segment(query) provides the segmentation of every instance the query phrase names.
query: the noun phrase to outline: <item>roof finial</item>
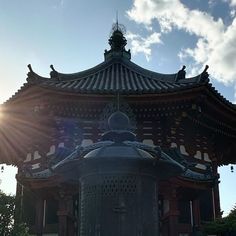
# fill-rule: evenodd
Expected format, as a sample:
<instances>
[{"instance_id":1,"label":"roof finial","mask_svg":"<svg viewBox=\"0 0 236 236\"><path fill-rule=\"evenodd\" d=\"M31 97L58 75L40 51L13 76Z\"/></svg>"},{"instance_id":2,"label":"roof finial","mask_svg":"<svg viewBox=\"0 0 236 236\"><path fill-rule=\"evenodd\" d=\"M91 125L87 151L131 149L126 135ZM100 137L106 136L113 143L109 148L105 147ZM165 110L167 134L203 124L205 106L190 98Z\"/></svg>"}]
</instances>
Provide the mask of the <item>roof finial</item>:
<instances>
[{"instance_id":1,"label":"roof finial","mask_svg":"<svg viewBox=\"0 0 236 236\"><path fill-rule=\"evenodd\" d=\"M116 12L116 30L120 29L119 28L118 14L118 9Z\"/></svg>"},{"instance_id":2,"label":"roof finial","mask_svg":"<svg viewBox=\"0 0 236 236\"><path fill-rule=\"evenodd\" d=\"M30 72L34 72L33 71L31 64L26 65L28 66Z\"/></svg>"},{"instance_id":3,"label":"roof finial","mask_svg":"<svg viewBox=\"0 0 236 236\"><path fill-rule=\"evenodd\" d=\"M129 60L131 59L130 51L126 51L125 47L127 43L127 41L124 35L126 31L125 26L121 24L119 24L118 17L118 12L117 10L116 17L116 21L112 26L111 35L109 39L109 43L111 47L109 51L106 50L105 53L105 60L112 58L113 56L116 57L123 57Z\"/></svg>"},{"instance_id":4,"label":"roof finial","mask_svg":"<svg viewBox=\"0 0 236 236\"><path fill-rule=\"evenodd\" d=\"M208 65L205 65L205 68L203 72L201 73L206 73L209 67Z\"/></svg>"},{"instance_id":5,"label":"roof finial","mask_svg":"<svg viewBox=\"0 0 236 236\"><path fill-rule=\"evenodd\" d=\"M178 72L176 76L175 81L182 80L180 79L185 79L186 72L185 71L186 67L187 66L183 65L182 69L178 71Z\"/></svg>"},{"instance_id":6,"label":"roof finial","mask_svg":"<svg viewBox=\"0 0 236 236\"><path fill-rule=\"evenodd\" d=\"M55 69L53 65L50 65L50 67L52 70L50 73L50 77L53 78L59 79L59 75L57 71Z\"/></svg>"},{"instance_id":7,"label":"roof finial","mask_svg":"<svg viewBox=\"0 0 236 236\"><path fill-rule=\"evenodd\" d=\"M204 70L203 71L200 76L200 82L210 81L209 80L209 75L207 71L209 67L210 66L206 65Z\"/></svg>"},{"instance_id":8,"label":"roof finial","mask_svg":"<svg viewBox=\"0 0 236 236\"><path fill-rule=\"evenodd\" d=\"M27 76L27 81L29 82L38 77L34 75L36 75L32 68L31 64L28 64L27 66L29 70L29 72L27 74L28 78Z\"/></svg>"},{"instance_id":9,"label":"roof finial","mask_svg":"<svg viewBox=\"0 0 236 236\"><path fill-rule=\"evenodd\" d=\"M52 71L57 71L55 70L53 65L50 65L50 69L51 67Z\"/></svg>"}]
</instances>

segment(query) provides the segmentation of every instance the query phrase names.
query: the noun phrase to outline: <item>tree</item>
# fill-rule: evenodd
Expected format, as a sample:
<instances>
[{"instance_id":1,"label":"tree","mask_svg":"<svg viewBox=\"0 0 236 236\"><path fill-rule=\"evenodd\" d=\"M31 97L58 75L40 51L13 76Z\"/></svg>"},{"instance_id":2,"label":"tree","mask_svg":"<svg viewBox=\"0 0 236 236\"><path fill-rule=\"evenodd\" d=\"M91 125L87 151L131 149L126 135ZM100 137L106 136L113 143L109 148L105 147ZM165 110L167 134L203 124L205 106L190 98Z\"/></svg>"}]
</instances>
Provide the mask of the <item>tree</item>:
<instances>
[{"instance_id":1,"label":"tree","mask_svg":"<svg viewBox=\"0 0 236 236\"><path fill-rule=\"evenodd\" d=\"M236 204L230 212L229 215L220 219L216 219L215 221L210 222L205 225L205 232L208 234L215 234L225 236L235 236L236 234Z\"/></svg>"},{"instance_id":2,"label":"tree","mask_svg":"<svg viewBox=\"0 0 236 236\"><path fill-rule=\"evenodd\" d=\"M0 192L0 235L9 235L10 232L13 227L13 226L14 218L13 220L14 214L14 197L9 195L7 195L2 192Z\"/></svg>"},{"instance_id":3,"label":"tree","mask_svg":"<svg viewBox=\"0 0 236 236\"><path fill-rule=\"evenodd\" d=\"M0 190L0 235L3 236L28 236L28 229L24 223L15 223L14 220L15 205L16 201L15 196L7 195Z\"/></svg>"}]
</instances>

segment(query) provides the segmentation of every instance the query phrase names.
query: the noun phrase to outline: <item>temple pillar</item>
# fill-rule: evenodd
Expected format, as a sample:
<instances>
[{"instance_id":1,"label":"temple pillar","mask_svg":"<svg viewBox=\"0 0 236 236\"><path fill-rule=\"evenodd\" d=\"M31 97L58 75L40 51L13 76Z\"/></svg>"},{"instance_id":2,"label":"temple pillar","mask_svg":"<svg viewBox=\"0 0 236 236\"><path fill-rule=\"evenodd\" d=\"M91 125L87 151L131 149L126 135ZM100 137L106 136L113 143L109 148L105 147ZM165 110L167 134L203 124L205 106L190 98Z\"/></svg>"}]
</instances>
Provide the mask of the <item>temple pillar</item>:
<instances>
[{"instance_id":1,"label":"temple pillar","mask_svg":"<svg viewBox=\"0 0 236 236\"><path fill-rule=\"evenodd\" d=\"M23 206L23 199L24 189L23 185L22 185L18 182L17 181L16 190L16 204L14 216L14 221L17 223L22 222L23 218L22 220Z\"/></svg>"},{"instance_id":2,"label":"temple pillar","mask_svg":"<svg viewBox=\"0 0 236 236\"><path fill-rule=\"evenodd\" d=\"M59 230L59 236L66 236L67 234L67 216L66 212L65 212L61 210L56 214L58 214Z\"/></svg>"},{"instance_id":3,"label":"temple pillar","mask_svg":"<svg viewBox=\"0 0 236 236\"><path fill-rule=\"evenodd\" d=\"M172 190L171 191L170 205L169 220L169 235L167 236L178 236L178 218L179 214L178 205L178 200L176 192L176 188L174 186L170 186Z\"/></svg>"},{"instance_id":4,"label":"temple pillar","mask_svg":"<svg viewBox=\"0 0 236 236\"><path fill-rule=\"evenodd\" d=\"M213 219L215 219L221 217L220 201L219 190L219 175L217 169L217 163L215 162L212 163L213 172L215 179L214 183L212 187L212 196L213 212Z\"/></svg>"},{"instance_id":5,"label":"temple pillar","mask_svg":"<svg viewBox=\"0 0 236 236\"><path fill-rule=\"evenodd\" d=\"M60 194L59 203L59 208L57 213L58 217L59 227L59 236L61 236L74 235L73 218L73 199L71 195L63 195L66 194L61 192Z\"/></svg>"},{"instance_id":6,"label":"temple pillar","mask_svg":"<svg viewBox=\"0 0 236 236\"><path fill-rule=\"evenodd\" d=\"M35 220L36 228L36 235L38 236L42 236L43 232L44 224L43 226L44 216L44 202L43 198L37 198L36 203L36 222Z\"/></svg>"},{"instance_id":7,"label":"temple pillar","mask_svg":"<svg viewBox=\"0 0 236 236\"><path fill-rule=\"evenodd\" d=\"M193 226L193 231L198 230L200 225L201 225L200 209L200 204L199 199L195 199L193 200L192 201L192 208L193 220L192 224L193 222L192 228Z\"/></svg>"},{"instance_id":8,"label":"temple pillar","mask_svg":"<svg viewBox=\"0 0 236 236\"><path fill-rule=\"evenodd\" d=\"M212 187L212 192L213 208L213 213L214 219L221 217L220 204L219 190L218 183L217 182L213 188Z\"/></svg>"}]
</instances>

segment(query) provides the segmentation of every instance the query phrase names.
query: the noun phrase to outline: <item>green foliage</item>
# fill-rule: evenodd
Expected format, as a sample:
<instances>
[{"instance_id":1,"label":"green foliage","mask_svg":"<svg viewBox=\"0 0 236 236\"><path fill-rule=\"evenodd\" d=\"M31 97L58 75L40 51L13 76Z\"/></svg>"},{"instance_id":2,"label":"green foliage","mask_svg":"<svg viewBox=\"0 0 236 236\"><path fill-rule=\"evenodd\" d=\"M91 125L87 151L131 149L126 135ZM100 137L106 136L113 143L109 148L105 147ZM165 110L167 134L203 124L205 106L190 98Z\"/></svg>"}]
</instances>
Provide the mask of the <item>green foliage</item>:
<instances>
[{"instance_id":1,"label":"green foliage","mask_svg":"<svg viewBox=\"0 0 236 236\"><path fill-rule=\"evenodd\" d=\"M209 234L213 234L230 235L236 235L236 206L234 206L234 207L229 214L229 215L220 219L216 219L215 221L210 222L205 225L205 232Z\"/></svg>"},{"instance_id":2,"label":"green foliage","mask_svg":"<svg viewBox=\"0 0 236 236\"><path fill-rule=\"evenodd\" d=\"M1 192L0 193L0 235L9 235L10 232L13 227L13 222L14 222L13 218L14 214L14 198L13 196L9 196Z\"/></svg>"},{"instance_id":3,"label":"green foliage","mask_svg":"<svg viewBox=\"0 0 236 236\"><path fill-rule=\"evenodd\" d=\"M228 217L232 219L236 219L236 204L230 212L228 216Z\"/></svg>"},{"instance_id":4,"label":"green foliage","mask_svg":"<svg viewBox=\"0 0 236 236\"><path fill-rule=\"evenodd\" d=\"M15 196L7 195L1 191L0 192L0 235L3 236L28 236L28 229L24 223L14 223L15 201L16 203Z\"/></svg>"}]
</instances>

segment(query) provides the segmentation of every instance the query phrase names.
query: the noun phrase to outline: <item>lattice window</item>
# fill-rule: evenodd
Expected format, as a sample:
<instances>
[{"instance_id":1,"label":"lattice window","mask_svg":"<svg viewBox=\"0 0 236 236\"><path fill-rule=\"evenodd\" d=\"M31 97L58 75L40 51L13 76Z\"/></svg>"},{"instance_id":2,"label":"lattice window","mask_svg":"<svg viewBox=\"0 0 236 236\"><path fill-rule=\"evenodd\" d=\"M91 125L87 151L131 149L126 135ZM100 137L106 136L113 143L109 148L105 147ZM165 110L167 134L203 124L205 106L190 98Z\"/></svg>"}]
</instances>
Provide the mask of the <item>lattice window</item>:
<instances>
[{"instance_id":1,"label":"lattice window","mask_svg":"<svg viewBox=\"0 0 236 236\"><path fill-rule=\"evenodd\" d=\"M131 194L136 193L137 187L136 178L132 176L126 176L124 177L105 177L103 183L102 188L102 192L104 196L109 196L119 194Z\"/></svg>"}]
</instances>

